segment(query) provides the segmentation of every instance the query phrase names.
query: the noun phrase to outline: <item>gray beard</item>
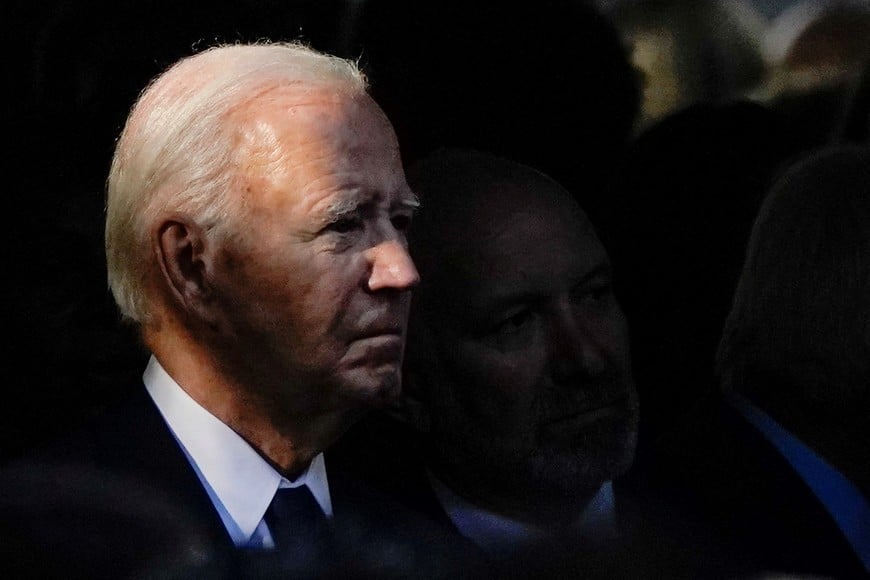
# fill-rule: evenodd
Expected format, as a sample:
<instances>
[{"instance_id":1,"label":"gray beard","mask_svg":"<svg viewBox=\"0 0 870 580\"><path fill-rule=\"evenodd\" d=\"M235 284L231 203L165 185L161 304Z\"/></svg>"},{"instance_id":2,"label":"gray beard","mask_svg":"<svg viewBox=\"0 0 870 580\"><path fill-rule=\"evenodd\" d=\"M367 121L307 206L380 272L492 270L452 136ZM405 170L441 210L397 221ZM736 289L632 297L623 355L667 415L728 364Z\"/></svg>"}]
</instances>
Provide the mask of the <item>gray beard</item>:
<instances>
[{"instance_id":1,"label":"gray beard","mask_svg":"<svg viewBox=\"0 0 870 580\"><path fill-rule=\"evenodd\" d=\"M583 428L569 444L557 444L535 437L536 441L516 441L481 429L472 418L458 411L459 405L440 413L434 413L430 441L435 467L441 477L459 492L470 497L501 497L509 501L534 503L537 499L542 502L559 501L592 494L605 482L624 473L632 463L637 437L636 413L630 418L603 421Z\"/></svg>"}]
</instances>

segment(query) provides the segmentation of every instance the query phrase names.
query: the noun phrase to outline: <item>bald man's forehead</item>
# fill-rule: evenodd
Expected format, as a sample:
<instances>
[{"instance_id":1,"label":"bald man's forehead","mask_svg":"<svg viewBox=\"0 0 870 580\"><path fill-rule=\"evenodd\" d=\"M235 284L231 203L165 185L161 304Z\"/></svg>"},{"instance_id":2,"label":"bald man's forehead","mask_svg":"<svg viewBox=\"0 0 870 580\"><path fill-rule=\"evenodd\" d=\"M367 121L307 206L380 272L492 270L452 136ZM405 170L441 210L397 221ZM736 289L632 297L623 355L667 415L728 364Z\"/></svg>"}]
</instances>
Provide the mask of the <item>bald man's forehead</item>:
<instances>
[{"instance_id":1,"label":"bald man's forehead","mask_svg":"<svg viewBox=\"0 0 870 580\"><path fill-rule=\"evenodd\" d=\"M609 275L610 267L609 257L585 215L567 213L559 203L551 206L532 205L514 207L507 211L503 206L488 213L485 220L462 222L461 229L453 228L453 235L429 240L425 252L412 251L423 279L419 300L452 304L451 309L459 316L469 316L495 307L498 303L521 297L539 297L544 299L572 287L582 280L602 272Z\"/></svg>"},{"instance_id":2,"label":"bald man's forehead","mask_svg":"<svg viewBox=\"0 0 870 580\"><path fill-rule=\"evenodd\" d=\"M424 193L420 220L415 226L414 236L419 237L420 253L466 251L469 244L488 244L497 247L500 243L497 238L515 236L515 232L522 228L526 236L534 236L536 229L549 230L556 224L566 229L594 236L594 228L583 210L567 192L559 187L538 182L531 184L523 184L512 181L498 181L468 189L464 196L459 191L451 201L436 199L428 203Z\"/></svg>"}]
</instances>

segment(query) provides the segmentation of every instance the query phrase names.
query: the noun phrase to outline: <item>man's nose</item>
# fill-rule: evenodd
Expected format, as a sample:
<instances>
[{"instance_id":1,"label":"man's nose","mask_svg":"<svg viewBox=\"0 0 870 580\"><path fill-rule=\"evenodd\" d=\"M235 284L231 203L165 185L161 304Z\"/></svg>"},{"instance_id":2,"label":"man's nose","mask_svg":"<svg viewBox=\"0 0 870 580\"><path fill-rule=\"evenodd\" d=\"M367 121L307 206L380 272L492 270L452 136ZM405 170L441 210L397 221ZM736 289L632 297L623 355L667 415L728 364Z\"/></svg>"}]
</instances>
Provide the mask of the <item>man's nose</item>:
<instances>
[{"instance_id":1,"label":"man's nose","mask_svg":"<svg viewBox=\"0 0 870 580\"><path fill-rule=\"evenodd\" d=\"M585 376L597 376L605 371L607 364L607 352L602 340L590 322L577 315L570 306L557 308L552 327L553 355L555 371L557 379L569 379L579 374Z\"/></svg>"},{"instance_id":2,"label":"man's nose","mask_svg":"<svg viewBox=\"0 0 870 580\"><path fill-rule=\"evenodd\" d=\"M370 291L376 291L385 289L408 290L416 286L420 280L419 274L405 246L397 239L383 241L367 250L367 256L370 266L368 285Z\"/></svg>"}]
</instances>

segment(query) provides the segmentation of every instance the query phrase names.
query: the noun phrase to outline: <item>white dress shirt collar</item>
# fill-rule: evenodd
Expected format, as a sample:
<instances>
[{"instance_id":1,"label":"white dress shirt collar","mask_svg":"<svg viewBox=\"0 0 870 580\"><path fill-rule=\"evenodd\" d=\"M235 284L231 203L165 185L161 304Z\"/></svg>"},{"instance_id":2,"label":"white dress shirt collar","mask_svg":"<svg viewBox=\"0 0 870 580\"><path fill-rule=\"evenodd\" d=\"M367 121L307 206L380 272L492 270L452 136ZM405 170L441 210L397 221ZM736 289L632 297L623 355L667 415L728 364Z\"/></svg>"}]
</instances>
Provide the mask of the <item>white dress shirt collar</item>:
<instances>
[{"instance_id":1,"label":"white dress shirt collar","mask_svg":"<svg viewBox=\"0 0 870 580\"><path fill-rule=\"evenodd\" d=\"M264 515L278 487L292 487L307 485L328 518L333 516L323 454L317 455L304 473L291 482L277 471L237 433L200 405L184 391L152 356L143 375L145 386L202 481L237 545L246 544L261 524Z\"/></svg>"},{"instance_id":2,"label":"white dress shirt collar","mask_svg":"<svg viewBox=\"0 0 870 580\"><path fill-rule=\"evenodd\" d=\"M547 531L531 524L502 515L473 504L453 491L429 472L429 478L434 491L449 517L461 534L491 554L511 554L515 548L547 539ZM572 528L582 535L603 540L615 537L617 533L614 498L612 485L609 481L604 483L597 493L582 512L578 514Z\"/></svg>"}]
</instances>

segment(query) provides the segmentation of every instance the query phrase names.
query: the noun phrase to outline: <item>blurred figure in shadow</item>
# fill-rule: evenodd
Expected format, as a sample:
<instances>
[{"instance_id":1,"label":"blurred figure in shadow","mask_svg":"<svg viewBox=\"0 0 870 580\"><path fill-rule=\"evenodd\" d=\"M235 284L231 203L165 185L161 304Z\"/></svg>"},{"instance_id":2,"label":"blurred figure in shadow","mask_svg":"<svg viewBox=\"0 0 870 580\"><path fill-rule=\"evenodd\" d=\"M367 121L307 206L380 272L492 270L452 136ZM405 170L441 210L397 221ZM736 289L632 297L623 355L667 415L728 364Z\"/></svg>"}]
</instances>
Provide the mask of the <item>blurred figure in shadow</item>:
<instances>
[{"instance_id":1,"label":"blurred figure in shadow","mask_svg":"<svg viewBox=\"0 0 870 580\"><path fill-rule=\"evenodd\" d=\"M868 60L863 70L837 129L831 144L870 143L870 60Z\"/></svg>"},{"instance_id":2,"label":"blurred figure in shadow","mask_svg":"<svg viewBox=\"0 0 870 580\"><path fill-rule=\"evenodd\" d=\"M805 148L834 144L841 138L855 99L860 97L862 78L870 64L870 5L862 0L805 0L794 3L775 17L768 26L765 35L764 50L767 71L764 80L754 97L783 113L799 130L798 136ZM865 116L863 123L865 133L870 122Z\"/></svg>"},{"instance_id":3,"label":"blurred figure in shadow","mask_svg":"<svg viewBox=\"0 0 870 580\"><path fill-rule=\"evenodd\" d=\"M680 110L699 103L720 104L743 98L757 87L764 78L765 68L761 47L765 18L748 2L737 0L711 0L689 4L679 0L627 0L608 3L605 13L619 31L630 52L631 61L641 74L641 98L635 133L639 133L658 121Z\"/></svg>"},{"instance_id":4,"label":"blurred figure in shadow","mask_svg":"<svg viewBox=\"0 0 870 580\"><path fill-rule=\"evenodd\" d=\"M499 156L462 148L437 150L408 168L408 178L424 204L408 242L423 281L413 296L403 392L396 414L403 420L386 428L364 421L355 444L380 449L365 435L384 429L374 441L403 441L404 450L389 454L404 458L388 468L376 467L375 472L409 502L426 506L484 549L507 577L562 577L565 573L598 578L663 578L720 577L726 568L738 569L737 560L704 556L720 549L686 518L651 502L641 504L618 479L631 465L637 436L638 406L631 366L628 326L613 288L611 262L588 217L567 190L542 172Z\"/></svg>"},{"instance_id":5,"label":"blurred figure in shadow","mask_svg":"<svg viewBox=\"0 0 870 580\"><path fill-rule=\"evenodd\" d=\"M680 448L692 443L673 433L681 433L679 426L693 416L696 405L717 392L713 370L715 351L740 272L745 244L765 191L780 169L799 152L790 126L776 113L757 103L739 102L728 104L696 104L671 115L645 130L633 143L626 160L618 192L602 222L602 233L618 268L615 272L625 310L632 325L633 362L642 404L641 436L633 474L644 477L654 470L669 474L672 469L681 467Z\"/></svg>"},{"instance_id":6,"label":"blurred figure in shadow","mask_svg":"<svg viewBox=\"0 0 870 580\"><path fill-rule=\"evenodd\" d=\"M638 108L638 90L636 74L615 28L588 2L553 0L525 3L496 3L449 0L434 2L407 2L400 0L367 0L360 11L349 56L357 56L372 81L372 91L395 125L406 165L441 146L467 146L494 152L544 170L570 189L590 194L583 207L593 216L604 190L585 187L594 174L606 180L629 140Z\"/></svg>"},{"instance_id":7,"label":"blurred figure in shadow","mask_svg":"<svg viewBox=\"0 0 870 580\"><path fill-rule=\"evenodd\" d=\"M781 570L846 578L866 577L870 568L870 341L870 148L844 145L811 153L795 164L776 182L761 208L750 239L745 262L717 355L717 371L726 400L741 418L721 433L721 445L709 450L712 457L722 461L708 483L720 497L716 498L719 515L755 550L763 550L766 559Z\"/></svg>"},{"instance_id":8,"label":"blurred figure in shadow","mask_svg":"<svg viewBox=\"0 0 870 580\"><path fill-rule=\"evenodd\" d=\"M870 284L870 153L865 147L849 146L810 152L794 161L772 185L754 222L738 284L716 354L716 378L721 388L677 425L671 438L669 470L657 477L658 490L708 522L745 554L755 572L830 578L866 578L870 559L870 509L867 504L870 397L870 348L867 341Z\"/></svg>"}]
</instances>

